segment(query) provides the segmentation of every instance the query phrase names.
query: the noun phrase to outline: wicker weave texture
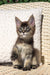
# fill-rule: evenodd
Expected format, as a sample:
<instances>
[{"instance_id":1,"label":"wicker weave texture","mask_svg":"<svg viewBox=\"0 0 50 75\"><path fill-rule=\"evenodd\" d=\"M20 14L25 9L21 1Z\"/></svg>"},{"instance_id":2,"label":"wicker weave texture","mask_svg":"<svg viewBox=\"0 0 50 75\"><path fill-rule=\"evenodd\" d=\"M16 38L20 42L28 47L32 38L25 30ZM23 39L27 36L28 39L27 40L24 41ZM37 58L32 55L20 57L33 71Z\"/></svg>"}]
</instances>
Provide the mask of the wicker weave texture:
<instances>
[{"instance_id":1,"label":"wicker weave texture","mask_svg":"<svg viewBox=\"0 0 50 75\"><path fill-rule=\"evenodd\" d=\"M45 64L35 69L31 69L30 71L24 71L20 69L20 70L16 68L15 70L13 67L7 66L0 66L0 75L50 75L50 65L47 65Z\"/></svg>"},{"instance_id":2,"label":"wicker weave texture","mask_svg":"<svg viewBox=\"0 0 50 75\"><path fill-rule=\"evenodd\" d=\"M43 18L42 29L42 56L44 56L44 62L48 64L50 64L50 3L46 2L35 2L33 3L24 3L18 4L20 3L16 4L18 3L14 4L8 4L2 5L1 4L0 9L28 9L40 7L43 9L42 14L43 14ZM42 60L43 60L43 59L42 58Z\"/></svg>"}]
</instances>

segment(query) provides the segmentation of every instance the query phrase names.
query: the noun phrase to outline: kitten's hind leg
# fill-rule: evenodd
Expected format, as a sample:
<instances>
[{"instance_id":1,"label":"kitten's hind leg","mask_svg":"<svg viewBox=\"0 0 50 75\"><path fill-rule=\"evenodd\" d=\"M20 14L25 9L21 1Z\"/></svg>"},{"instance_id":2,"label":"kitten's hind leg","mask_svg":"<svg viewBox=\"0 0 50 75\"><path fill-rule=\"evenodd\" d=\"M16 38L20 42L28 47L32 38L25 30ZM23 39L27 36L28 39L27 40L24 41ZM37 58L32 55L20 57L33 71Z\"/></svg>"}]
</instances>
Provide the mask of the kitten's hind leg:
<instances>
[{"instance_id":1,"label":"kitten's hind leg","mask_svg":"<svg viewBox=\"0 0 50 75\"><path fill-rule=\"evenodd\" d=\"M37 63L37 67L38 66L42 65L41 59L41 55L40 51L36 49L35 51L35 55Z\"/></svg>"}]
</instances>

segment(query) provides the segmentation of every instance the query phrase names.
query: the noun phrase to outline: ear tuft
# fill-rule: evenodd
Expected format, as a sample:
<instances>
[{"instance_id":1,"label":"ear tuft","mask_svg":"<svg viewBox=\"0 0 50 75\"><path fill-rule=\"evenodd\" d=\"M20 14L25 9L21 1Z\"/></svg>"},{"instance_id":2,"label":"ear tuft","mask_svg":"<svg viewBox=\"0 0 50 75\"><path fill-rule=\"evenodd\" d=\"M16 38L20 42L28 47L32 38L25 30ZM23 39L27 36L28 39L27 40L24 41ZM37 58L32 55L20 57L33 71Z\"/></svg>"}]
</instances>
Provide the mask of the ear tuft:
<instances>
[{"instance_id":1,"label":"ear tuft","mask_svg":"<svg viewBox=\"0 0 50 75\"><path fill-rule=\"evenodd\" d=\"M30 26L34 26L35 24L35 20L33 15L31 15L28 21L28 23Z\"/></svg>"}]
</instances>

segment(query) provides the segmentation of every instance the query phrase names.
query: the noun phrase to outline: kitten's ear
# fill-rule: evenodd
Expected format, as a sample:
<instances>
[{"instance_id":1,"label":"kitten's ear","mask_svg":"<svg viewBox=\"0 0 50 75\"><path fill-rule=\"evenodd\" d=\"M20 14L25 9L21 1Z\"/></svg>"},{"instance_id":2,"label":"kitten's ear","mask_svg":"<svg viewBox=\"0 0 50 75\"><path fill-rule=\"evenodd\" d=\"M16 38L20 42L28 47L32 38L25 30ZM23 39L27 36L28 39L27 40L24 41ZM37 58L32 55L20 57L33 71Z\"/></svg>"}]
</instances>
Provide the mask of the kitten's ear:
<instances>
[{"instance_id":1,"label":"kitten's ear","mask_svg":"<svg viewBox=\"0 0 50 75\"><path fill-rule=\"evenodd\" d=\"M28 21L28 23L30 26L34 26L35 24L35 20L33 15L31 15Z\"/></svg>"},{"instance_id":2,"label":"kitten's ear","mask_svg":"<svg viewBox=\"0 0 50 75\"><path fill-rule=\"evenodd\" d=\"M22 22L19 20L21 19L19 19L16 17L15 16L16 27L20 27L20 26Z\"/></svg>"}]
</instances>

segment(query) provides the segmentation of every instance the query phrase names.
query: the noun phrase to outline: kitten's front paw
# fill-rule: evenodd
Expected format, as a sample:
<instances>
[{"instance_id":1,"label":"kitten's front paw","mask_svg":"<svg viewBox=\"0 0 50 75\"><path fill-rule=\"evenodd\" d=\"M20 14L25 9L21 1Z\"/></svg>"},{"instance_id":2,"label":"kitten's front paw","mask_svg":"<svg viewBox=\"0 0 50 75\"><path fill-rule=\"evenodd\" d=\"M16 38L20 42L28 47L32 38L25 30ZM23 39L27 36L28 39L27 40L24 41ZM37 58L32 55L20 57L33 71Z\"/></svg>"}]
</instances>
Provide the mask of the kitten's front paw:
<instances>
[{"instance_id":1,"label":"kitten's front paw","mask_svg":"<svg viewBox=\"0 0 50 75\"><path fill-rule=\"evenodd\" d=\"M25 67L24 66L23 71L30 70L32 68L30 67Z\"/></svg>"}]
</instances>

